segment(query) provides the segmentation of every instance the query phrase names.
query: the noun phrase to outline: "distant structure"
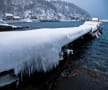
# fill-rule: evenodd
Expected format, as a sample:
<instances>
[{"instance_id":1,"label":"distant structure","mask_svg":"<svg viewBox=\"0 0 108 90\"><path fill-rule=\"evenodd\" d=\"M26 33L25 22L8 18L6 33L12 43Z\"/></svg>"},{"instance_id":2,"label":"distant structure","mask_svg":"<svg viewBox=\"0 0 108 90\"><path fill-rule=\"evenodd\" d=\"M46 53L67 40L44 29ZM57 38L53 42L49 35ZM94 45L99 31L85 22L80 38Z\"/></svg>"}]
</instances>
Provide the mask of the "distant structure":
<instances>
[{"instance_id":1,"label":"distant structure","mask_svg":"<svg viewBox=\"0 0 108 90\"><path fill-rule=\"evenodd\" d=\"M99 18L92 18L92 22L93 21L99 22L100 21Z\"/></svg>"},{"instance_id":2,"label":"distant structure","mask_svg":"<svg viewBox=\"0 0 108 90\"><path fill-rule=\"evenodd\" d=\"M10 13L5 13L4 18L2 19L7 20L19 20L22 19L18 16L16 16Z\"/></svg>"}]
</instances>

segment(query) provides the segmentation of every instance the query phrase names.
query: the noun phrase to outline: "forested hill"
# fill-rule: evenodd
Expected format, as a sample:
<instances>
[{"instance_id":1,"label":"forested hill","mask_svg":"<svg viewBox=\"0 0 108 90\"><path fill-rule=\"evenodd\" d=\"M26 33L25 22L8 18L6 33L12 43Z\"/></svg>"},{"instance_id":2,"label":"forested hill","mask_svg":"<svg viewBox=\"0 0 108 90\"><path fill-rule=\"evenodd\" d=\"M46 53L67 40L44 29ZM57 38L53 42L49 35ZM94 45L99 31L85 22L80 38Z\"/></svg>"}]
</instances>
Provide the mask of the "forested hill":
<instances>
[{"instance_id":1,"label":"forested hill","mask_svg":"<svg viewBox=\"0 0 108 90\"><path fill-rule=\"evenodd\" d=\"M86 11L82 9L71 3L61 1L57 0L58 1L41 0L0 0L0 17L2 17L6 14L4 13L12 13L14 15L20 16L22 18L35 18L41 20L71 20L75 19L82 20L87 19L91 16Z\"/></svg>"}]
</instances>

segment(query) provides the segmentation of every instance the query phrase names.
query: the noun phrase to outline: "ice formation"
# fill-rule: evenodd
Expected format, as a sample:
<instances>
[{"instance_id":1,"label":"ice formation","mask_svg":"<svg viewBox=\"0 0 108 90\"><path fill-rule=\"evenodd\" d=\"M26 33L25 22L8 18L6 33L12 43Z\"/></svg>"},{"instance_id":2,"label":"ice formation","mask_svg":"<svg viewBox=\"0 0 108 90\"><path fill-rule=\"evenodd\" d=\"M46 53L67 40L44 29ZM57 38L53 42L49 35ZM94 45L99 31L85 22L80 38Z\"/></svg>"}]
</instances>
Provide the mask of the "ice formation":
<instances>
[{"instance_id":1,"label":"ice formation","mask_svg":"<svg viewBox=\"0 0 108 90\"><path fill-rule=\"evenodd\" d=\"M28 69L27 72L27 73L31 73L35 71L42 71L46 72L52 69L58 65L60 60L59 54L61 51L61 47L75 40L80 37L89 32L91 32L91 27L93 31L97 29L98 22L85 22L84 24L79 26L80 27L62 28L49 28L33 30L23 31L16 31L4 32L0 32L0 72L2 72L7 70L14 69L15 70L15 74L17 74L22 71L22 73L24 69Z\"/></svg>"}]
</instances>

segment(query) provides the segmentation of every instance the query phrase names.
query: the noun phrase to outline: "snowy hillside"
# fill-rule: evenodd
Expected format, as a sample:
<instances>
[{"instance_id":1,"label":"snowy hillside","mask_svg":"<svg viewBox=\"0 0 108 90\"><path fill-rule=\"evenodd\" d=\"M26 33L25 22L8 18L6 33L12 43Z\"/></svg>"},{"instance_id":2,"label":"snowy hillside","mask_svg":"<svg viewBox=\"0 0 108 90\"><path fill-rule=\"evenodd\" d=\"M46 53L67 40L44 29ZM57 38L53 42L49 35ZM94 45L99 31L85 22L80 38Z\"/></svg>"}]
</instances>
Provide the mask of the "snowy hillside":
<instances>
[{"instance_id":1,"label":"snowy hillside","mask_svg":"<svg viewBox=\"0 0 108 90\"><path fill-rule=\"evenodd\" d=\"M88 18L89 16L89 14L85 11L82 9L71 3L59 1L52 1L52 4L57 8L59 8L57 10L59 18L62 20L63 19L68 20L75 19L78 20L76 19L81 20L79 19L83 20Z\"/></svg>"},{"instance_id":2,"label":"snowy hillside","mask_svg":"<svg viewBox=\"0 0 108 90\"><path fill-rule=\"evenodd\" d=\"M22 18L29 18L41 20L65 20L80 19L86 19L90 17L88 13L80 8L71 3L67 3L62 1L57 0L59 1L42 0L1 0L0 3L0 17L3 17L5 13L11 13L15 15L20 16Z\"/></svg>"}]
</instances>

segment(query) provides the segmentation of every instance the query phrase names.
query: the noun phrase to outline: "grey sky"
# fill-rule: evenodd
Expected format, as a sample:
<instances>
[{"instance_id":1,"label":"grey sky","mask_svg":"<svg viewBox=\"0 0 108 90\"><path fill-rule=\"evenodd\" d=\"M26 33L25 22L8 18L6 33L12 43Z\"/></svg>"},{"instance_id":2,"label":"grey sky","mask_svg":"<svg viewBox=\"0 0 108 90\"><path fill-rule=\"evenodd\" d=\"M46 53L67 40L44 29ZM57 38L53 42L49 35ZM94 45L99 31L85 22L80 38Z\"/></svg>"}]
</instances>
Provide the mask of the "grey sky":
<instances>
[{"instance_id":1,"label":"grey sky","mask_svg":"<svg viewBox=\"0 0 108 90\"><path fill-rule=\"evenodd\" d=\"M108 9L107 11L108 7L108 0L64 0L62 1L67 1L71 2L84 9L90 13L92 17L95 17L104 18L108 19Z\"/></svg>"}]
</instances>

